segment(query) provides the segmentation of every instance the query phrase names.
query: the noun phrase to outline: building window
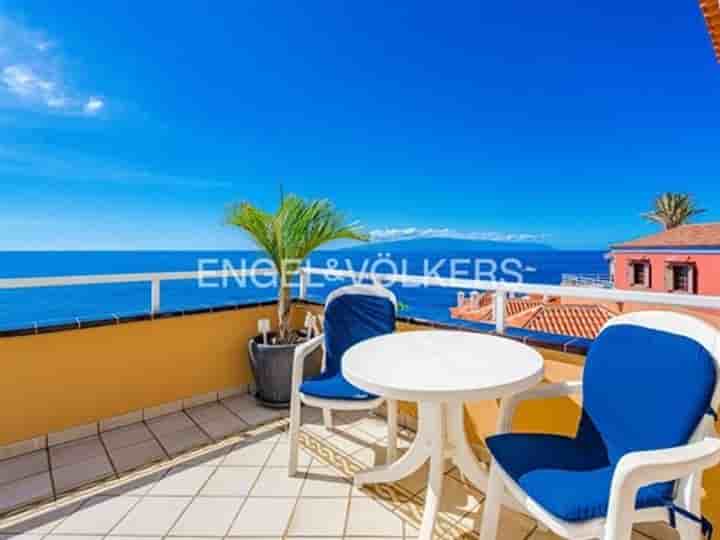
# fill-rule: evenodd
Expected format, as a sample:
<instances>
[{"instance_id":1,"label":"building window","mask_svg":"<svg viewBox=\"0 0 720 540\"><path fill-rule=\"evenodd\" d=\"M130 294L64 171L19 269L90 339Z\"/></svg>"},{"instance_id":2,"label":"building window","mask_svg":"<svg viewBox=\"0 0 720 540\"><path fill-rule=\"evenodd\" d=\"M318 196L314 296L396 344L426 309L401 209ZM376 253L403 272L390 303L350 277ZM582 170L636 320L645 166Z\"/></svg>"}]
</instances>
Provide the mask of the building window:
<instances>
[{"instance_id":1,"label":"building window","mask_svg":"<svg viewBox=\"0 0 720 540\"><path fill-rule=\"evenodd\" d=\"M641 263L633 263L633 284L638 285L645 285L646 269L645 264Z\"/></svg>"},{"instance_id":2,"label":"building window","mask_svg":"<svg viewBox=\"0 0 720 540\"><path fill-rule=\"evenodd\" d=\"M644 287L650 287L650 266L648 262L644 261L631 261L629 267L629 282L631 286Z\"/></svg>"},{"instance_id":3,"label":"building window","mask_svg":"<svg viewBox=\"0 0 720 540\"><path fill-rule=\"evenodd\" d=\"M690 264L669 264L666 271L666 284L669 291L677 292L694 293L695 285L694 287L695 276L694 267Z\"/></svg>"}]
</instances>

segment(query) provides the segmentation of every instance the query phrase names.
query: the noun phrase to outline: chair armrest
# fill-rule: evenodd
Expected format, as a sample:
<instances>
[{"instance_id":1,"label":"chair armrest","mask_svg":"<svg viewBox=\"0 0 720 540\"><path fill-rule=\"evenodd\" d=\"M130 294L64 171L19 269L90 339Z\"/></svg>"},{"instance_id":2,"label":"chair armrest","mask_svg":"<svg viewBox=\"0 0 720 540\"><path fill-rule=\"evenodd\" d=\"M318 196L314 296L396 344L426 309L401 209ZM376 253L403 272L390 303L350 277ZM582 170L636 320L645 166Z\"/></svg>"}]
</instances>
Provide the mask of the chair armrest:
<instances>
[{"instance_id":1,"label":"chair armrest","mask_svg":"<svg viewBox=\"0 0 720 540\"><path fill-rule=\"evenodd\" d=\"M678 480L720 463L720 439L708 437L701 441L667 449L631 452L621 458L615 470L611 484L607 523L608 538L619 540L629 540L634 515L637 492L640 488L655 483Z\"/></svg>"},{"instance_id":2,"label":"chair armrest","mask_svg":"<svg viewBox=\"0 0 720 540\"><path fill-rule=\"evenodd\" d=\"M324 335L320 334L301 344L295 348L292 369L292 391L294 392L299 388L302 383L303 379L304 361L311 353L324 343Z\"/></svg>"},{"instance_id":3,"label":"chair armrest","mask_svg":"<svg viewBox=\"0 0 720 540\"><path fill-rule=\"evenodd\" d=\"M582 381L568 381L570 382L552 383L546 383L540 384L535 387L519 393L515 394L503 399L501 402L497 433L507 433L511 431L512 420L515 410L521 401L565 396L582 393Z\"/></svg>"}]
</instances>

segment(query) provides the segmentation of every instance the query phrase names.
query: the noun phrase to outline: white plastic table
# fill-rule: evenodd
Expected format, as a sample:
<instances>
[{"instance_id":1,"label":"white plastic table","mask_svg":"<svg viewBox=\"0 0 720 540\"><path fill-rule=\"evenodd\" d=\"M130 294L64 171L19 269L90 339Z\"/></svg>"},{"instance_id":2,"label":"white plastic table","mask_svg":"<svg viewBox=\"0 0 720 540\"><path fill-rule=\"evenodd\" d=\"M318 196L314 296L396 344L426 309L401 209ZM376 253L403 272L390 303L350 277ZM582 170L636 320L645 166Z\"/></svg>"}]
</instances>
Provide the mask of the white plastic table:
<instances>
[{"instance_id":1,"label":"white plastic table","mask_svg":"<svg viewBox=\"0 0 720 540\"><path fill-rule=\"evenodd\" d=\"M385 335L360 342L346 351L342 364L343 375L354 385L366 391L389 399L418 402L419 424L415 440L406 453L395 462L358 473L355 477L355 484L395 482L413 473L430 458L429 482L419 539L431 540L442 492L444 460L450 458L464 476L484 491L487 484L487 473L476 458L466 437L463 418L463 402L501 398L530 388L542 380L543 362L539 353L524 344L501 337L458 331L412 331Z\"/></svg>"}]
</instances>

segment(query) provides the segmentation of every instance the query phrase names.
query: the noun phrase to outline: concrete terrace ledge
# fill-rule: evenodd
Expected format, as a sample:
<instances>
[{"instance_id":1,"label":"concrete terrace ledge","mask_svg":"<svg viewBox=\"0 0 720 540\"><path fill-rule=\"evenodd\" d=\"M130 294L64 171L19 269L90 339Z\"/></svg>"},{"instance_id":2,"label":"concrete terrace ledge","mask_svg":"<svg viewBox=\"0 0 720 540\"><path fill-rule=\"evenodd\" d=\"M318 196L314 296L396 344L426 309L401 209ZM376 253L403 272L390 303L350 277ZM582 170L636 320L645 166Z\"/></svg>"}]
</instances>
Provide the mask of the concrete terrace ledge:
<instances>
[{"instance_id":1,"label":"concrete terrace ledge","mask_svg":"<svg viewBox=\"0 0 720 540\"><path fill-rule=\"evenodd\" d=\"M200 306L196 308L169 311L153 314L149 312L123 315L113 314L108 318L95 318L78 317L73 320L49 321L43 324L39 321L17 328L0 329L0 338L8 338L77 330L130 323L223 312L275 305L275 300L261 301L213 306ZM501 335L530 345L561 352L582 355L586 354L593 340L585 338L548 333L511 327L506 327L504 334L497 334L494 324L458 320L450 323L409 316L397 316L398 322L438 329L460 330ZM324 302L307 299L293 299L293 305L319 307Z\"/></svg>"}]
</instances>

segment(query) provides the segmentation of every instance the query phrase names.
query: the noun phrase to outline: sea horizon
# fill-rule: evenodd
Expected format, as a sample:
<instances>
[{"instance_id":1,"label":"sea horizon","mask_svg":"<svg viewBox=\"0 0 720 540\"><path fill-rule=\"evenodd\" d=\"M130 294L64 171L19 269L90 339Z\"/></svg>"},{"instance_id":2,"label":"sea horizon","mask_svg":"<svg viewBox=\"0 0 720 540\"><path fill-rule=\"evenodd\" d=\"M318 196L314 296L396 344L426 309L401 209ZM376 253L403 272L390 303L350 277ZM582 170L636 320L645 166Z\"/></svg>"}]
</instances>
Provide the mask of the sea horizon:
<instances>
[{"instance_id":1,"label":"sea horizon","mask_svg":"<svg viewBox=\"0 0 720 540\"><path fill-rule=\"evenodd\" d=\"M465 261L469 273L473 263L479 261L485 273L494 266L498 270L504 261L510 261L515 272L499 273L498 279L517 280L533 283L559 284L562 274L607 274L606 250L494 251L466 251L426 254L405 252L380 258L371 248L367 250L318 250L309 257L311 266L340 268L344 270L365 271L378 261L381 265L376 273L388 273L388 261L398 265L399 273L422 275L429 265L435 268L439 276L450 276L450 260ZM0 278L51 277L82 275L156 273L180 271L195 272L203 260L204 270L219 270L228 264L236 268L251 265L265 257L260 250L131 250L31 251L5 251L0 261ZM104 284L0 290L0 328L8 329L34 324L57 324L78 319L96 319L112 315L123 316L147 313L149 308L150 283ZM277 287L229 282L226 287L206 288L200 286L197 280L163 281L161 311L182 311L223 305L270 301L276 299ZM449 308L455 305L459 289L435 287L406 287L396 284L391 287L402 302L408 306L404 315L450 323ZM329 292L350 280L326 280L313 276L312 286L308 289L308 299L322 303Z\"/></svg>"}]
</instances>

